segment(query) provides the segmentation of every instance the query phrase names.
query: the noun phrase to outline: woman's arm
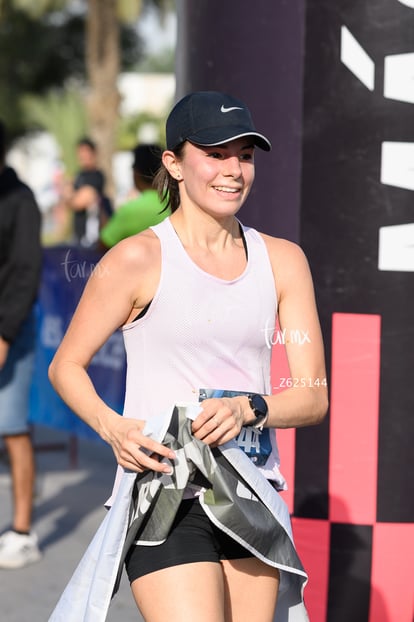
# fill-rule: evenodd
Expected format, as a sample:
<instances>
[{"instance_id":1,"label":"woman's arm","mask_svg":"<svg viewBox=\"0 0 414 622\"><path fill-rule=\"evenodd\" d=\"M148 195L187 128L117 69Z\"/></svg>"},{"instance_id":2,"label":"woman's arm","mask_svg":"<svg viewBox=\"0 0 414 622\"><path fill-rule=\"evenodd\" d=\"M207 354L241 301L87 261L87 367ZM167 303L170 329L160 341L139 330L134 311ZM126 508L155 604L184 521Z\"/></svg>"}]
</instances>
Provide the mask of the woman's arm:
<instances>
[{"instance_id":1,"label":"woman's arm","mask_svg":"<svg viewBox=\"0 0 414 622\"><path fill-rule=\"evenodd\" d=\"M326 414L328 407L328 396L322 337L316 305L312 278L307 260L299 246L288 241L263 235L267 246L273 270L278 298L278 313L280 328L287 335L286 350L293 386L275 395L265 396L265 400L268 406L268 417L264 426L278 428L301 427L320 423ZM193 423L193 431L196 437L212 445L221 444L237 436L242 426L254 423L255 416L249 405L248 397L240 397L221 399L210 399L203 401L203 411ZM299 339L289 340L289 335L296 335Z\"/></svg>"},{"instance_id":2,"label":"woman's arm","mask_svg":"<svg viewBox=\"0 0 414 622\"><path fill-rule=\"evenodd\" d=\"M328 395L323 342L316 304L312 278L307 259L299 246L286 240L265 237L272 264L278 296L278 313L280 328L286 335L286 352L293 386L274 395L265 398L269 408L268 427L286 428L307 426L320 423L325 416L328 408ZM297 339L289 339L293 334Z\"/></svg>"},{"instance_id":3,"label":"woman's arm","mask_svg":"<svg viewBox=\"0 0 414 622\"><path fill-rule=\"evenodd\" d=\"M152 233L145 233L122 242L107 253L97 265L87 284L71 322L49 368L49 378L56 391L75 413L111 445L118 463L125 468L137 471L148 469L167 472L170 467L149 456L154 454L172 459L174 455L171 451L142 434L145 421L124 418L108 407L96 392L87 371L88 366L94 355L110 336L115 331L150 300L158 283L160 264L158 241ZM130 285L142 282L142 286L138 287Z\"/></svg>"}]
</instances>

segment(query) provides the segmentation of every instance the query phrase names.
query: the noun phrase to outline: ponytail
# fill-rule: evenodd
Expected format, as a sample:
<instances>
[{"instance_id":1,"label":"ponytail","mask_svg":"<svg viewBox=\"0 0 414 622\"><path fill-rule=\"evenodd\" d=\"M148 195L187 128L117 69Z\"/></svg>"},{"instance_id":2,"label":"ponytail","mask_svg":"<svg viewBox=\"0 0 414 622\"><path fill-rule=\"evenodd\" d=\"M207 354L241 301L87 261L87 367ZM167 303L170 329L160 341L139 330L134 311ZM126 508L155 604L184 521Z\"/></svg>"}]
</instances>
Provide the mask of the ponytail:
<instances>
[{"instance_id":1,"label":"ponytail","mask_svg":"<svg viewBox=\"0 0 414 622\"><path fill-rule=\"evenodd\" d=\"M164 211L170 208L172 214L179 208L180 200L179 185L177 180L171 176L169 172L162 163L154 179L153 185L157 191L161 201L167 203L162 211ZM178 160L182 158L184 144L186 143L180 143L173 151Z\"/></svg>"}]
</instances>

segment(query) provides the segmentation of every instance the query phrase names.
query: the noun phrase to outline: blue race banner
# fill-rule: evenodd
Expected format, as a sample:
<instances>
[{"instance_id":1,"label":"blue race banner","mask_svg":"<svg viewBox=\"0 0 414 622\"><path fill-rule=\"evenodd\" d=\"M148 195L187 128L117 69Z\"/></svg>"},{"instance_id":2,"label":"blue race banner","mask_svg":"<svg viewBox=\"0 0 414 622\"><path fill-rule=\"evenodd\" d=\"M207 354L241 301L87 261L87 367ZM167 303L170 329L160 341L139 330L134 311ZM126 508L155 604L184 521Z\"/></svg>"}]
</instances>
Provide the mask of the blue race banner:
<instances>
[{"instance_id":1,"label":"blue race banner","mask_svg":"<svg viewBox=\"0 0 414 622\"><path fill-rule=\"evenodd\" d=\"M41 284L39 292L37 310L38 329L35 360L35 367L31 393L30 412L30 421L35 424L39 424L67 431L79 437L99 439L97 435L69 409L56 393L48 380L48 367L66 331L86 283L101 256L97 251L74 247L55 247L45 249L43 255L43 268ZM122 413L125 385L125 352L121 331L116 331L98 352L92 360L88 371L98 393L105 402L117 412Z\"/></svg>"}]
</instances>

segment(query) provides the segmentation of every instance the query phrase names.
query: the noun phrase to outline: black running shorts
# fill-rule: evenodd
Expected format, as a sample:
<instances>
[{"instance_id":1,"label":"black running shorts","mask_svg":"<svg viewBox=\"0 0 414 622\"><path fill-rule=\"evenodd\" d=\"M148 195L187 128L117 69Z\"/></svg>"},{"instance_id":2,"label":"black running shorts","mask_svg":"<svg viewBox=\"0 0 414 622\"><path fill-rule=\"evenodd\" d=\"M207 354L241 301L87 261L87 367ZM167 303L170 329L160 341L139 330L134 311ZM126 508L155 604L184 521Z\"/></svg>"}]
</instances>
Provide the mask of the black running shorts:
<instances>
[{"instance_id":1,"label":"black running shorts","mask_svg":"<svg viewBox=\"0 0 414 622\"><path fill-rule=\"evenodd\" d=\"M166 541L157 546L132 545L126 557L125 564L130 583L143 575L169 567L188 563L201 562L219 562L223 559L237 559L254 557L249 551L219 529L211 522L201 507L198 499L191 499L182 501Z\"/></svg>"}]
</instances>

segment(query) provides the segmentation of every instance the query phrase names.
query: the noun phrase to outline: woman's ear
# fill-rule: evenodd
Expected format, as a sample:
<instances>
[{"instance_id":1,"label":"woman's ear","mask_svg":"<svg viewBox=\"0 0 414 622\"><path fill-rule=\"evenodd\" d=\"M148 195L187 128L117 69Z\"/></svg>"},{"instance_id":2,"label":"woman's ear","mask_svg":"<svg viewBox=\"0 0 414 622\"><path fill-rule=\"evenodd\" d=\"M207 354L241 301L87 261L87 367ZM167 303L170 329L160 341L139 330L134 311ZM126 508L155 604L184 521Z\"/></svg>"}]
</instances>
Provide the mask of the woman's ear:
<instances>
[{"instance_id":1,"label":"woman's ear","mask_svg":"<svg viewBox=\"0 0 414 622\"><path fill-rule=\"evenodd\" d=\"M164 166L172 177L178 181L182 179L182 174L181 169L180 162L177 157L172 151L167 150L163 152L162 161Z\"/></svg>"}]
</instances>

